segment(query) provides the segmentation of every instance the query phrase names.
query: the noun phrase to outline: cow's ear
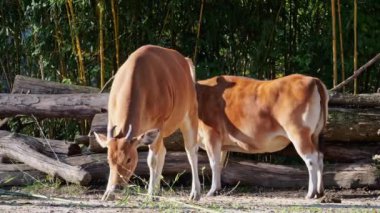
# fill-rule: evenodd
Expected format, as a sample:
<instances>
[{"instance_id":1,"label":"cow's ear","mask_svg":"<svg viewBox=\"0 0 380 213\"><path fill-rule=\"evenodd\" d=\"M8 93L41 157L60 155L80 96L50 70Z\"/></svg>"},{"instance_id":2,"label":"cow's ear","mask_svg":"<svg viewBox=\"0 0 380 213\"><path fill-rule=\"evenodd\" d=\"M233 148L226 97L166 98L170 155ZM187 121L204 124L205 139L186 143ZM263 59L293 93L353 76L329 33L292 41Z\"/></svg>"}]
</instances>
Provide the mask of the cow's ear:
<instances>
[{"instance_id":1,"label":"cow's ear","mask_svg":"<svg viewBox=\"0 0 380 213\"><path fill-rule=\"evenodd\" d=\"M158 136L159 138L160 130L158 129L151 129L140 135L132 139L132 141L138 145L138 146L143 145L150 145L157 140Z\"/></svg>"},{"instance_id":2,"label":"cow's ear","mask_svg":"<svg viewBox=\"0 0 380 213\"><path fill-rule=\"evenodd\" d=\"M99 143L101 147L106 148L108 145L107 137L103 134L97 134L95 131L94 134L97 142Z\"/></svg>"}]
</instances>

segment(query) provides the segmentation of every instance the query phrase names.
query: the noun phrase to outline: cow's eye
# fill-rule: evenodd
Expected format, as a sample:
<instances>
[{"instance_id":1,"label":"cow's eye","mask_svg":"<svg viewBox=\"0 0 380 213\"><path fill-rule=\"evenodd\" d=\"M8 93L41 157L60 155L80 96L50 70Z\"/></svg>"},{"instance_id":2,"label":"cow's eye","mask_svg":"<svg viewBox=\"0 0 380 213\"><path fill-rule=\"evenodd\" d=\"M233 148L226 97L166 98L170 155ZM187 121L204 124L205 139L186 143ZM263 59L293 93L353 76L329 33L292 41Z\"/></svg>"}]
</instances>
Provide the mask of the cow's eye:
<instances>
[{"instance_id":1,"label":"cow's eye","mask_svg":"<svg viewBox=\"0 0 380 213\"><path fill-rule=\"evenodd\" d=\"M126 162L127 162L127 164L131 162L131 158L128 158Z\"/></svg>"}]
</instances>

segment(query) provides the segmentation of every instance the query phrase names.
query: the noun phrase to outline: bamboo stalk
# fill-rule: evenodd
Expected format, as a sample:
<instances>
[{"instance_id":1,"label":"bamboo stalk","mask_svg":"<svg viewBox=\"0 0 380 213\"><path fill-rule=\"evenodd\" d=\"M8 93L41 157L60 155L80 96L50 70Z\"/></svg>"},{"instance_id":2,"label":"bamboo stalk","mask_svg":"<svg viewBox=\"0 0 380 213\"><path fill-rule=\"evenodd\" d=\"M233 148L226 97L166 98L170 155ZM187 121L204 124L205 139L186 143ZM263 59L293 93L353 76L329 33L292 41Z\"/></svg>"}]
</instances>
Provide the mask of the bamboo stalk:
<instances>
[{"instance_id":1,"label":"bamboo stalk","mask_svg":"<svg viewBox=\"0 0 380 213\"><path fill-rule=\"evenodd\" d=\"M340 39L340 47L341 65L341 80L344 81L345 79L345 74L344 57L343 38L342 33L343 35L342 28L341 10L341 7L340 0L337 0L338 14L339 29ZM345 91L345 87L343 85L343 92Z\"/></svg>"},{"instance_id":2,"label":"bamboo stalk","mask_svg":"<svg viewBox=\"0 0 380 213\"><path fill-rule=\"evenodd\" d=\"M201 27L202 18L203 14L204 4L204 0L202 0L201 5L199 18L198 23L197 35L195 47L194 51L193 60L194 65L196 65L196 59L199 46L199 42Z\"/></svg>"},{"instance_id":3,"label":"bamboo stalk","mask_svg":"<svg viewBox=\"0 0 380 213\"><path fill-rule=\"evenodd\" d=\"M104 6L104 0L99 0L97 5L98 11L99 32L99 51L100 69L100 88L102 88L104 86L105 82L105 73L104 54L104 43L103 24Z\"/></svg>"},{"instance_id":4,"label":"bamboo stalk","mask_svg":"<svg viewBox=\"0 0 380 213\"><path fill-rule=\"evenodd\" d=\"M111 0L111 7L113 20L114 30L114 37L115 47L115 51L116 67L118 68L114 69L113 74L115 74L116 70L120 67L119 48L119 23L118 16L117 3L114 1L116 0Z\"/></svg>"},{"instance_id":5,"label":"bamboo stalk","mask_svg":"<svg viewBox=\"0 0 380 213\"><path fill-rule=\"evenodd\" d=\"M357 0L354 0L354 71L357 70ZM355 77L354 82L354 94L357 94L357 80Z\"/></svg>"},{"instance_id":6,"label":"bamboo stalk","mask_svg":"<svg viewBox=\"0 0 380 213\"><path fill-rule=\"evenodd\" d=\"M363 72L365 70L372 65L377 61L380 60L380 53L377 54L377 55L365 64L359 68L360 69L354 71L354 74L342 82L338 85L329 90L331 91L334 91L339 89L350 82Z\"/></svg>"},{"instance_id":7,"label":"bamboo stalk","mask_svg":"<svg viewBox=\"0 0 380 213\"><path fill-rule=\"evenodd\" d=\"M337 66L336 49L336 25L335 8L335 0L331 0L331 8L332 26L332 41L333 59L333 86L335 87L337 84Z\"/></svg>"},{"instance_id":8,"label":"bamboo stalk","mask_svg":"<svg viewBox=\"0 0 380 213\"><path fill-rule=\"evenodd\" d=\"M65 6L66 6L67 17L68 19L70 32L71 40L72 45L71 43L73 54L74 54L76 59L78 72L79 72L79 62L78 55L76 53L75 41L74 36L74 32L73 27L72 20L69 7L68 4L68 2L66 2Z\"/></svg>"},{"instance_id":9,"label":"bamboo stalk","mask_svg":"<svg viewBox=\"0 0 380 213\"><path fill-rule=\"evenodd\" d=\"M76 53L78 57L79 80L82 85L85 85L86 83L85 70L84 65L84 61L80 44L80 40L77 32L75 15L73 5L73 0L67 0L67 3L71 19L71 21L73 32L75 44Z\"/></svg>"},{"instance_id":10,"label":"bamboo stalk","mask_svg":"<svg viewBox=\"0 0 380 213\"><path fill-rule=\"evenodd\" d=\"M59 74L61 78L62 79L66 78L66 71L65 67L64 56L61 55L63 54L62 51L62 32L59 26L59 22L58 15L57 6L52 7L55 9L53 11L54 15L55 33L55 38L57 43L59 62Z\"/></svg>"}]
</instances>

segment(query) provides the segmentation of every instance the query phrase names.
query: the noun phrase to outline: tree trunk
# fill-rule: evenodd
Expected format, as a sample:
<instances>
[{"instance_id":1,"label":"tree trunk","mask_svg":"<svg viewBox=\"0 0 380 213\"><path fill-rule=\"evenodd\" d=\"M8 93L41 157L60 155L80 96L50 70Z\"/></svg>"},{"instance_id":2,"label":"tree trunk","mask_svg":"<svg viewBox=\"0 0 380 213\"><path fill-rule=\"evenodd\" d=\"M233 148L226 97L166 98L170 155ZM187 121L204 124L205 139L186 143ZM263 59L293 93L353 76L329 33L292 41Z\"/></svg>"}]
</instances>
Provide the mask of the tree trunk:
<instances>
[{"instance_id":1,"label":"tree trunk","mask_svg":"<svg viewBox=\"0 0 380 213\"><path fill-rule=\"evenodd\" d=\"M24 163L38 170L53 176L58 176L69 182L83 185L87 185L91 179L90 174L79 167L71 166L54 159L48 157L40 153L43 149L43 147L39 141L31 137L24 136L22 135L12 134L7 136L0 138L0 153L5 155L8 157Z\"/></svg>"},{"instance_id":2,"label":"tree trunk","mask_svg":"<svg viewBox=\"0 0 380 213\"><path fill-rule=\"evenodd\" d=\"M222 181L231 185L235 185L239 182L246 185L253 185L274 188L307 188L308 182L308 174L306 166L289 166L275 165L264 163L257 163L246 161L239 161L229 160L228 165L222 170ZM339 164L335 165L325 165L323 179L325 187L334 187L351 188L368 187L372 189L380 189L380 180L377 168L370 164Z\"/></svg>"},{"instance_id":3,"label":"tree trunk","mask_svg":"<svg viewBox=\"0 0 380 213\"><path fill-rule=\"evenodd\" d=\"M60 118L64 117L71 118L92 118L95 114L105 112L108 94L60 94L56 95L34 94L0 94L0 117L13 116L21 114L26 115L33 115L42 118L51 117Z\"/></svg>"},{"instance_id":4,"label":"tree trunk","mask_svg":"<svg viewBox=\"0 0 380 213\"><path fill-rule=\"evenodd\" d=\"M97 88L84 86L72 85L64 84L56 82L43 80L35 78L28 77L20 75L16 75L13 86L12 93L43 94L61 94L84 93L98 93L100 90Z\"/></svg>"}]
</instances>

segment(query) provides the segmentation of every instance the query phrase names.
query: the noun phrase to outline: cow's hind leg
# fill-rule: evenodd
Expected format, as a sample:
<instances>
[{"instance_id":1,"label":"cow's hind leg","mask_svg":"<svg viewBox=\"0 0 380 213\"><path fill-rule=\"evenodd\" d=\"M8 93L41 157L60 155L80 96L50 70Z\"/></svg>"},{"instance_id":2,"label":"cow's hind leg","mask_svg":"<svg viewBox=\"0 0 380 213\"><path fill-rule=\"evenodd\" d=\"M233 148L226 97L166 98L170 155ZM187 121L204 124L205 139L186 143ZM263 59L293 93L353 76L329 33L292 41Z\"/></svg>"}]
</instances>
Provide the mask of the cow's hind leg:
<instances>
[{"instance_id":1,"label":"cow's hind leg","mask_svg":"<svg viewBox=\"0 0 380 213\"><path fill-rule=\"evenodd\" d=\"M166 152L166 148L163 144L163 140L161 135L159 137L156 142L149 146L149 152L147 162L149 167L150 173L150 177L148 190L148 194L152 196L156 195L160 188L160 180L165 159Z\"/></svg>"},{"instance_id":2,"label":"cow's hind leg","mask_svg":"<svg viewBox=\"0 0 380 213\"><path fill-rule=\"evenodd\" d=\"M201 195L201 190L198 172L198 154L197 131L198 123L196 116L186 116L186 117L183 123L180 127L184 140L185 148L189 161L191 167L192 175L192 187L190 195L190 199L195 200L199 200Z\"/></svg>"},{"instance_id":3,"label":"cow's hind leg","mask_svg":"<svg viewBox=\"0 0 380 213\"><path fill-rule=\"evenodd\" d=\"M312 139L313 139L313 143L318 147L318 160L317 177L317 193L316 197L322 197L324 194L323 175L323 166L324 168L323 159L324 156L323 153L320 151L319 138L317 134L313 134Z\"/></svg>"},{"instance_id":4,"label":"cow's hind leg","mask_svg":"<svg viewBox=\"0 0 380 213\"><path fill-rule=\"evenodd\" d=\"M317 195L318 177L318 171L320 167L319 154L317 150L316 146L313 142L309 129L305 128L298 129L300 130L287 131L289 138L293 144L296 150L301 157L304 161L308 169L309 177L308 194L307 192L306 198L310 199L311 198L315 198L318 194Z\"/></svg>"},{"instance_id":5,"label":"cow's hind leg","mask_svg":"<svg viewBox=\"0 0 380 213\"><path fill-rule=\"evenodd\" d=\"M221 142L217 134L211 130L204 136L203 140L208 156L210 165L212 172L212 184L207 196L213 196L217 195L219 190L221 190L221 172L223 164L222 158L221 143Z\"/></svg>"}]
</instances>

